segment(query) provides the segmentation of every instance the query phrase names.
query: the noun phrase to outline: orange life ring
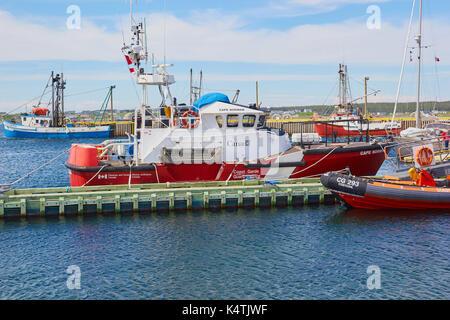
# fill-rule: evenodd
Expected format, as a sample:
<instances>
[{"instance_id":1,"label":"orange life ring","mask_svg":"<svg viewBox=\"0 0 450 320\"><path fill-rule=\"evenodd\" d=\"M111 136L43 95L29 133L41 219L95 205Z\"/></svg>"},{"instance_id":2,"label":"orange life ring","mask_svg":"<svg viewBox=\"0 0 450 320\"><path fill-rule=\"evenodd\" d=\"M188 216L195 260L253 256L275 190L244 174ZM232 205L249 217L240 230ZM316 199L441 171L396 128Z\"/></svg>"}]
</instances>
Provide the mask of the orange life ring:
<instances>
[{"instance_id":1,"label":"orange life ring","mask_svg":"<svg viewBox=\"0 0 450 320\"><path fill-rule=\"evenodd\" d=\"M421 166L428 166L432 164L433 160L433 152L430 148L426 146L421 146L417 151L415 155L415 159L417 163Z\"/></svg>"},{"instance_id":2,"label":"orange life ring","mask_svg":"<svg viewBox=\"0 0 450 320\"><path fill-rule=\"evenodd\" d=\"M104 148L103 147L102 145L98 145L97 147L96 145L97 151L97 156L99 160L107 160L107 154L106 154L101 157L100 158L101 154L105 151L100 148Z\"/></svg>"},{"instance_id":3,"label":"orange life ring","mask_svg":"<svg viewBox=\"0 0 450 320\"><path fill-rule=\"evenodd\" d=\"M200 122L198 113L193 110L189 110L184 113L183 112L182 118L190 117L197 118L197 120L196 118L193 124L192 121L193 120L195 119L182 119L182 123L184 127L188 129L195 128L198 126L199 122Z\"/></svg>"}]
</instances>

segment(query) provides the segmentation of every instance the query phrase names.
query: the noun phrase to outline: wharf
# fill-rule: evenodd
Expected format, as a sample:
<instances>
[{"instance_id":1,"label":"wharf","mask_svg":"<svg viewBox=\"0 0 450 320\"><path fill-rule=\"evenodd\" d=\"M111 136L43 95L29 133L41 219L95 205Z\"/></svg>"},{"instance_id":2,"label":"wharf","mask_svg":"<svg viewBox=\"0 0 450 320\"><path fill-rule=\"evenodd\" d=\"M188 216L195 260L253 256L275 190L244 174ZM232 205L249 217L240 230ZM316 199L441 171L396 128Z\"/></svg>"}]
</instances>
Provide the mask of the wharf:
<instances>
[{"instance_id":1,"label":"wharf","mask_svg":"<svg viewBox=\"0 0 450 320\"><path fill-rule=\"evenodd\" d=\"M79 215L97 213L150 212L199 209L282 206L298 206L312 204L335 203L335 198L327 189L323 187L318 178L302 178L273 182L267 182L259 180L248 180L220 182L172 183L136 185L78 187L41 188L27 189L13 189L0 194L0 218L60 215Z\"/></svg>"}]
</instances>

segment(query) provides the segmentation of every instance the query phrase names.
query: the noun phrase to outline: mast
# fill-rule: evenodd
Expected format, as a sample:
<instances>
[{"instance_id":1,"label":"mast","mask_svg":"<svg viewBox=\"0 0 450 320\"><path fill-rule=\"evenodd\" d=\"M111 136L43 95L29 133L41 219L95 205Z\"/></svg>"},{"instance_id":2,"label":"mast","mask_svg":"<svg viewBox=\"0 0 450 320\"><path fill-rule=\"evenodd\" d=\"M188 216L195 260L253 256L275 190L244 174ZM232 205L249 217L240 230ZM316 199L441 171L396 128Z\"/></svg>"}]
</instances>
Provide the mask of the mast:
<instances>
[{"instance_id":1,"label":"mast","mask_svg":"<svg viewBox=\"0 0 450 320\"><path fill-rule=\"evenodd\" d=\"M343 104L342 100L343 102L342 96L343 98L342 90L343 86L342 77L343 69L342 71L342 66L343 65L339 64L339 96L339 106L342 106Z\"/></svg>"},{"instance_id":2,"label":"mast","mask_svg":"<svg viewBox=\"0 0 450 320\"><path fill-rule=\"evenodd\" d=\"M367 102L367 82L369 79L370 78L366 76L364 79L365 95L365 111L364 115L365 119L368 119L368 115Z\"/></svg>"},{"instance_id":3,"label":"mast","mask_svg":"<svg viewBox=\"0 0 450 320\"><path fill-rule=\"evenodd\" d=\"M192 78L193 76L192 71L192 67L190 70L190 105L192 105Z\"/></svg>"},{"instance_id":4,"label":"mast","mask_svg":"<svg viewBox=\"0 0 450 320\"><path fill-rule=\"evenodd\" d=\"M64 113L65 115L64 106L64 96L65 82L63 77L63 73L61 73L61 125L64 126Z\"/></svg>"},{"instance_id":5,"label":"mast","mask_svg":"<svg viewBox=\"0 0 450 320\"><path fill-rule=\"evenodd\" d=\"M339 105L342 109L342 107L346 108L347 96L347 66L343 64L339 64Z\"/></svg>"},{"instance_id":6,"label":"mast","mask_svg":"<svg viewBox=\"0 0 450 320\"><path fill-rule=\"evenodd\" d=\"M162 118L164 113L162 109L168 106L167 101L169 101L171 120L174 113L172 102L173 101L169 86L175 82L174 77L167 72L166 68L174 65L170 64L155 64L153 53L152 56L152 68L151 73L146 72L146 67L149 56L147 50L148 45L147 43L146 24L144 19L140 24L134 21L132 12L133 6L132 0L130 0L130 12L131 40L128 45L124 44L122 51L125 56L130 72L135 76L137 84L142 86L142 98L140 107L135 110L134 150L133 159L137 166L140 162L140 153L138 141L142 131L148 127L155 128L162 128L167 127L167 123L162 122ZM147 85L158 87L162 100L159 106L154 108L148 105L148 96ZM169 121L169 127L175 126L172 121ZM150 118L151 121L147 124L146 118ZM140 125L138 127L138 117L140 121ZM165 51L164 53L164 61L165 59ZM136 67L129 67L133 65Z\"/></svg>"},{"instance_id":7,"label":"mast","mask_svg":"<svg viewBox=\"0 0 450 320\"><path fill-rule=\"evenodd\" d=\"M259 109L259 98L258 85L258 81L256 81L256 109Z\"/></svg>"},{"instance_id":8,"label":"mast","mask_svg":"<svg viewBox=\"0 0 450 320\"><path fill-rule=\"evenodd\" d=\"M110 121L112 122L114 121L113 108L113 90L115 87L115 85L114 85L110 87L110 97L111 111L110 109L111 113L111 117Z\"/></svg>"},{"instance_id":9,"label":"mast","mask_svg":"<svg viewBox=\"0 0 450 320\"><path fill-rule=\"evenodd\" d=\"M420 0L419 17L419 32L415 39L417 41L418 45L418 74L417 93L416 114L416 128L420 128L421 126L420 104L420 100L421 78L421 63L422 41L422 0Z\"/></svg>"},{"instance_id":10,"label":"mast","mask_svg":"<svg viewBox=\"0 0 450 320\"><path fill-rule=\"evenodd\" d=\"M199 92L199 97L201 97L202 86L202 82L203 74L201 69L200 72L200 77Z\"/></svg>"},{"instance_id":11,"label":"mast","mask_svg":"<svg viewBox=\"0 0 450 320\"><path fill-rule=\"evenodd\" d=\"M51 74L52 88L52 126L56 126L58 124L55 124L55 116L56 112L55 107L55 98L54 81L54 73L53 70Z\"/></svg>"},{"instance_id":12,"label":"mast","mask_svg":"<svg viewBox=\"0 0 450 320\"><path fill-rule=\"evenodd\" d=\"M399 99L401 86L402 82L406 59L408 47L408 42L409 42L412 23L414 15L415 4L416 0L413 0L411 11L408 28L407 34L405 42L404 51L401 70L398 84L397 88L396 99L395 101L393 113L391 121L391 125L393 125L395 118L396 113Z\"/></svg>"}]
</instances>

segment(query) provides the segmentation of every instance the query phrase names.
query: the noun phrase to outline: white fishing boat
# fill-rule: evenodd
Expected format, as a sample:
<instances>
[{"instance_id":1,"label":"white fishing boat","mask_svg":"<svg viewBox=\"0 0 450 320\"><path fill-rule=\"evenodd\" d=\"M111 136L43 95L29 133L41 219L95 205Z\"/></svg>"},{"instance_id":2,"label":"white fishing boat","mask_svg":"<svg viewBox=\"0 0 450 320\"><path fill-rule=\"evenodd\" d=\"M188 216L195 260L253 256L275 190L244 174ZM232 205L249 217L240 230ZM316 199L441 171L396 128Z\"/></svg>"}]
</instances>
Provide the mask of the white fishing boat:
<instances>
[{"instance_id":1,"label":"white fishing boat","mask_svg":"<svg viewBox=\"0 0 450 320\"><path fill-rule=\"evenodd\" d=\"M3 119L4 130L6 138L32 138L36 139L65 138L107 138L110 134L110 126L76 126L67 123L64 114L64 91L66 83L62 75L52 73L44 90L44 94L48 88L51 88L52 97L51 98L51 110L45 107L41 107L40 103L32 108L31 113L22 113L20 116L20 123L14 123Z\"/></svg>"}]
</instances>

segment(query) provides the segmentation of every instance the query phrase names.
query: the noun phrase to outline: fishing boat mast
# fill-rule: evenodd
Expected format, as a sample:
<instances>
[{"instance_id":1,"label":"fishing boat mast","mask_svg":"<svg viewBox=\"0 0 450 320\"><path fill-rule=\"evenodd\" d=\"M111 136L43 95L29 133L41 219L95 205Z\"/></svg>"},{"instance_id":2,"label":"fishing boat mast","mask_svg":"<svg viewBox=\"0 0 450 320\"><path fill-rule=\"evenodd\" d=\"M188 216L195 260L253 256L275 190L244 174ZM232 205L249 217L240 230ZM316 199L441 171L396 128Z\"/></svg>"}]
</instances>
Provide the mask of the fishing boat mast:
<instances>
[{"instance_id":1,"label":"fishing boat mast","mask_svg":"<svg viewBox=\"0 0 450 320\"><path fill-rule=\"evenodd\" d=\"M66 83L63 77L63 73L54 75L53 70L51 75L52 89L52 127L60 127L64 126L64 91Z\"/></svg>"},{"instance_id":2,"label":"fishing boat mast","mask_svg":"<svg viewBox=\"0 0 450 320\"><path fill-rule=\"evenodd\" d=\"M349 110L349 106L351 106L351 102L348 101L351 96L350 85L349 81L347 65L343 64L339 64L339 98L338 96L339 101L338 105L335 111L339 114L341 114L345 113Z\"/></svg>"}]
</instances>

